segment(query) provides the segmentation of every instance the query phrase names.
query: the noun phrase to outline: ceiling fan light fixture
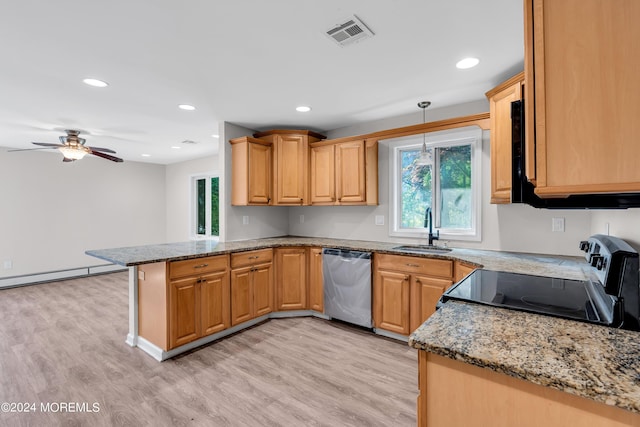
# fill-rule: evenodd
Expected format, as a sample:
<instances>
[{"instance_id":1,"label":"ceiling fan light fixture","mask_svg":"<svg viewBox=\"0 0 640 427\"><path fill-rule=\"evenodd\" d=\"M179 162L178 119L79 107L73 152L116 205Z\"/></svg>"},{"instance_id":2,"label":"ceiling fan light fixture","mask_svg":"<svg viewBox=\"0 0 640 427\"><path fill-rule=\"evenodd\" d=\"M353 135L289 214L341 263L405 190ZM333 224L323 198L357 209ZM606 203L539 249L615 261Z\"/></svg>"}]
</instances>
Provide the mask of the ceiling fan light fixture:
<instances>
[{"instance_id":1,"label":"ceiling fan light fixture","mask_svg":"<svg viewBox=\"0 0 640 427\"><path fill-rule=\"evenodd\" d=\"M83 148L70 146L66 146L64 147L60 147L59 150L65 158L72 160L79 160L83 158L87 154L87 150Z\"/></svg>"},{"instance_id":2,"label":"ceiling fan light fixture","mask_svg":"<svg viewBox=\"0 0 640 427\"><path fill-rule=\"evenodd\" d=\"M90 78L86 78L82 81L86 84L95 87L103 88L108 86L108 83L98 79Z\"/></svg>"},{"instance_id":3,"label":"ceiling fan light fixture","mask_svg":"<svg viewBox=\"0 0 640 427\"><path fill-rule=\"evenodd\" d=\"M304 113L305 112L310 112L312 108L308 106L301 105L301 106L296 107L296 111Z\"/></svg>"},{"instance_id":4,"label":"ceiling fan light fixture","mask_svg":"<svg viewBox=\"0 0 640 427\"><path fill-rule=\"evenodd\" d=\"M193 111L197 109L193 106L188 104L181 104L177 107L183 110L189 111Z\"/></svg>"}]
</instances>

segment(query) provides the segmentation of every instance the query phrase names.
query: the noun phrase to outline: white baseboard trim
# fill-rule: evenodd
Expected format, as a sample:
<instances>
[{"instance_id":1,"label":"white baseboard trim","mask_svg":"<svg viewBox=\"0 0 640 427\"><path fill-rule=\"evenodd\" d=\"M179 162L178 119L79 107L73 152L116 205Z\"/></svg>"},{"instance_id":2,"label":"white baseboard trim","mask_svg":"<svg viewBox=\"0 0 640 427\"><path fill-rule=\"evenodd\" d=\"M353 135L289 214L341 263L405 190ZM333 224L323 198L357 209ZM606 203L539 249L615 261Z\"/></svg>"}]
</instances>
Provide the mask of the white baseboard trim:
<instances>
[{"instance_id":1,"label":"white baseboard trim","mask_svg":"<svg viewBox=\"0 0 640 427\"><path fill-rule=\"evenodd\" d=\"M33 274L0 278L0 289L38 284L75 278L126 270L128 268L115 264L93 266L64 270L55 271Z\"/></svg>"}]
</instances>

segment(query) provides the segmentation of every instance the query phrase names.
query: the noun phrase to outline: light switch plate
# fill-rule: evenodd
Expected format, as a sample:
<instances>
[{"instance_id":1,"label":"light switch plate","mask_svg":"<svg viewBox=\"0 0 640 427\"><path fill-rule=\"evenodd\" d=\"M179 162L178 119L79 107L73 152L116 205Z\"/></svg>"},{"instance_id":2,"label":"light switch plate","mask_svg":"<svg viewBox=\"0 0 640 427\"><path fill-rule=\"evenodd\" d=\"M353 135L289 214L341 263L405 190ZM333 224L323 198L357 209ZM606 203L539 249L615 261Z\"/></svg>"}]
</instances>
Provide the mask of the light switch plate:
<instances>
[{"instance_id":1,"label":"light switch plate","mask_svg":"<svg viewBox=\"0 0 640 427\"><path fill-rule=\"evenodd\" d=\"M384 215L376 215L375 218L375 225L380 225L378 226L384 225Z\"/></svg>"},{"instance_id":2,"label":"light switch plate","mask_svg":"<svg viewBox=\"0 0 640 427\"><path fill-rule=\"evenodd\" d=\"M246 215L242 217L243 226L244 225L248 225L249 223L249 216Z\"/></svg>"},{"instance_id":3,"label":"light switch plate","mask_svg":"<svg viewBox=\"0 0 640 427\"><path fill-rule=\"evenodd\" d=\"M11 269L12 267L12 261L10 260L5 260L3 264L4 265L4 269Z\"/></svg>"},{"instance_id":4,"label":"light switch plate","mask_svg":"<svg viewBox=\"0 0 640 427\"><path fill-rule=\"evenodd\" d=\"M299 217L299 221L301 224L304 223L304 216L302 213Z\"/></svg>"}]
</instances>

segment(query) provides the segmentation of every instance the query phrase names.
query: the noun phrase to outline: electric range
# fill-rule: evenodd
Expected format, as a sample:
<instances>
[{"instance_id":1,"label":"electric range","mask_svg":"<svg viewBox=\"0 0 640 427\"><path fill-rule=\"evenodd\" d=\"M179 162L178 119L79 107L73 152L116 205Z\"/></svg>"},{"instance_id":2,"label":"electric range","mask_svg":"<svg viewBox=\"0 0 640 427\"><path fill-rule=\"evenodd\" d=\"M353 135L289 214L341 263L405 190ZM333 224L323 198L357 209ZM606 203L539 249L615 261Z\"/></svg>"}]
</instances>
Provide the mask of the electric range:
<instances>
[{"instance_id":1,"label":"electric range","mask_svg":"<svg viewBox=\"0 0 640 427\"><path fill-rule=\"evenodd\" d=\"M631 330L640 330L640 295L638 254L630 245L616 237L601 235L593 235L587 240L580 242L580 249L585 252L587 280L574 280L480 269L476 270L444 293L440 300L440 305L450 300L457 300L506 308L553 316Z\"/></svg>"}]
</instances>

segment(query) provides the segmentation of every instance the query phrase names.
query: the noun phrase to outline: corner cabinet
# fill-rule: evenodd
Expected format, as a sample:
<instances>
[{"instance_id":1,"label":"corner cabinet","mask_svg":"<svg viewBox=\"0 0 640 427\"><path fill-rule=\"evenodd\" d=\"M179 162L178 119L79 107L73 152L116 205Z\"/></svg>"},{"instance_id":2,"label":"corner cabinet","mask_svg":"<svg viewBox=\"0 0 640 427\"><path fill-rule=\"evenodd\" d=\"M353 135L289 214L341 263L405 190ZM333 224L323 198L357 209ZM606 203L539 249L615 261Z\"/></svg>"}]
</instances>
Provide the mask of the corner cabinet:
<instances>
[{"instance_id":1,"label":"corner cabinet","mask_svg":"<svg viewBox=\"0 0 640 427\"><path fill-rule=\"evenodd\" d=\"M273 174L271 178L274 191L274 201L270 204L287 206L296 205L309 205L309 143L322 140L325 136L306 130L272 130L254 134L254 137L271 143L273 148Z\"/></svg>"},{"instance_id":2,"label":"corner cabinet","mask_svg":"<svg viewBox=\"0 0 640 427\"><path fill-rule=\"evenodd\" d=\"M273 249L235 253L231 254L231 325L235 326L273 311Z\"/></svg>"},{"instance_id":3,"label":"corner cabinet","mask_svg":"<svg viewBox=\"0 0 640 427\"><path fill-rule=\"evenodd\" d=\"M272 173L272 147L270 142L250 137L242 137L230 141L232 154L231 197L231 204L235 206L258 205L269 205L272 197L271 177Z\"/></svg>"},{"instance_id":4,"label":"corner cabinet","mask_svg":"<svg viewBox=\"0 0 640 427\"><path fill-rule=\"evenodd\" d=\"M512 173L512 148L511 103L522 99L522 95L524 79L524 72L522 72L489 91L485 94L490 103L491 138L490 142L491 152L491 197L490 202L496 204L511 203Z\"/></svg>"},{"instance_id":5,"label":"corner cabinet","mask_svg":"<svg viewBox=\"0 0 640 427\"><path fill-rule=\"evenodd\" d=\"M541 197L559 197L576 194L619 192L640 192L640 169L637 164L640 157L640 145L637 141L640 130L640 105L636 96L640 91L640 26L636 24L640 17L640 1L633 0L525 0L525 65L526 175L536 184L535 192Z\"/></svg>"},{"instance_id":6,"label":"corner cabinet","mask_svg":"<svg viewBox=\"0 0 640 427\"><path fill-rule=\"evenodd\" d=\"M291 247L287 248L279 248L275 249L276 281L276 308L278 311L289 310L303 310L307 308L307 290L308 286L307 277L307 250L303 247Z\"/></svg>"},{"instance_id":7,"label":"corner cabinet","mask_svg":"<svg viewBox=\"0 0 640 427\"><path fill-rule=\"evenodd\" d=\"M454 272L453 261L448 260L394 255L376 253L374 257L374 287L373 291L374 311L374 324L376 328L403 335L407 335L412 331L418 328L435 310L436 304L443 292L451 286L453 282Z\"/></svg>"},{"instance_id":8,"label":"corner cabinet","mask_svg":"<svg viewBox=\"0 0 640 427\"><path fill-rule=\"evenodd\" d=\"M227 329L230 325L228 255L221 255L190 260L147 264L139 266L139 289L138 298L139 302L138 321L139 335L164 350L168 350L188 343L202 337Z\"/></svg>"},{"instance_id":9,"label":"corner cabinet","mask_svg":"<svg viewBox=\"0 0 640 427\"><path fill-rule=\"evenodd\" d=\"M325 141L311 145L310 161L311 167L311 205L376 205L378 201L377 185L378 187L377 140L360 139L349 141Z\"/></svg>"},{"instance_id":10,"label":"corner cabinet","mask_svg":"<svg viewBox=\"0 0 640 427\"><path fill-rule=\"evenodd\" d=\"M322 248L310 248L309 251L309 309L319 312L324 312L324 303L323 271L322 252Z\"/></svg>"}]
</instances>

